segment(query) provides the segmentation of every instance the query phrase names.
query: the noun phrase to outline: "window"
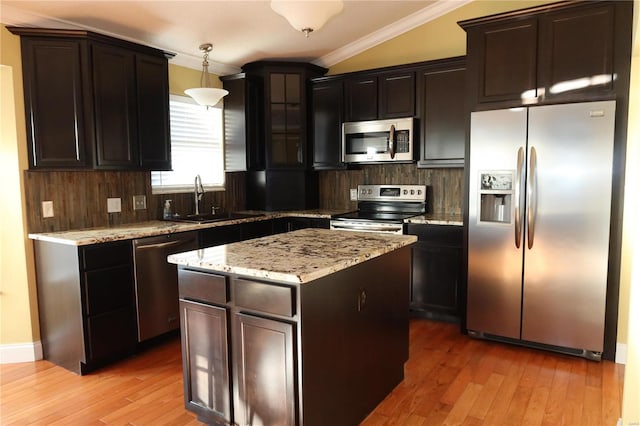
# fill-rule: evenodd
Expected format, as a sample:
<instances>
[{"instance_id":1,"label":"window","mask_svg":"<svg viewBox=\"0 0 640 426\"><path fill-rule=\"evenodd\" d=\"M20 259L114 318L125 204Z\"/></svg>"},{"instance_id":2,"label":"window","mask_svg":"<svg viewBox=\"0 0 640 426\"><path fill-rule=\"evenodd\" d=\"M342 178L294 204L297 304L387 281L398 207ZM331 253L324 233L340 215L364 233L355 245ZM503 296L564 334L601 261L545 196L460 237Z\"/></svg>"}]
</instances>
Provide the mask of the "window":
<instances>
[{"instance_id":1,"label":"window","mask_svg":"<svg viewBox=\"0 0 640 426\"><path fill-rule=\"evenodd\" d=\"M182 96L170 95L170 123L171 135L172 171L151 171L152 193L157 194L167 193L190 192L194 190L194 180L196 175L200 174L205 190L224 190L223 119L222 108L206 108L197 104L190 98Z\"/></svg>"}]
</instances>

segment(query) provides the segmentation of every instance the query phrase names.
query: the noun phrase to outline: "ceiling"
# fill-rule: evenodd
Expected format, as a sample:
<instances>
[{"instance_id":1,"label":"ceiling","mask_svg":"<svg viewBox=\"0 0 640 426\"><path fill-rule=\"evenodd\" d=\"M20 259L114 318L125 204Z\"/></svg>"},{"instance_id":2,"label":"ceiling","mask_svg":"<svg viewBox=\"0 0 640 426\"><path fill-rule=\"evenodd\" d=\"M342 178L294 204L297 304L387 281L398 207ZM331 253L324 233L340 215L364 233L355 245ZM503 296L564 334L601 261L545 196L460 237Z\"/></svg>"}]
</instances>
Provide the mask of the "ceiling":
<instances>
[{"instance_id":1,"label":"ceiling","mask_svg":"<svg viewBox=\"0 0 640 426\"><path fill-rule=\"evenodd\" d=\"M169 1L160 0L96 1L89 0L57 1L1 0L0 19L4 25L50 28L75 28L89 30L144 44L176 53L172 63L201 70L202 57L198 47L205 42L213 43L209 71L219 75L236 73L244 63L266 59L308 61L324 67L329 67L367 49L412 29L465 4L471 0L345 0L343 10L307 38L299 31L290 26L286 19L273 11L268 0L245 1L241 0Z\"/></svg>"}]
</instances>

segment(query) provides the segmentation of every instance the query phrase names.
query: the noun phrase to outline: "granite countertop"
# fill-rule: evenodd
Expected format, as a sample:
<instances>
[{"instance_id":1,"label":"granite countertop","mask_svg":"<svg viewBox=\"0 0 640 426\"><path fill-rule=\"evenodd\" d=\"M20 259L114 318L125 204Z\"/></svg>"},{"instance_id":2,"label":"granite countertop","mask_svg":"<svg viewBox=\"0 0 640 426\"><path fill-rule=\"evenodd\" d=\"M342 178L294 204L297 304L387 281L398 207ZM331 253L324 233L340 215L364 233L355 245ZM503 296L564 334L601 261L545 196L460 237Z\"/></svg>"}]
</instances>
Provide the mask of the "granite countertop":
<instances>
[{"instance_id":1,"label":"granite countertop","mask_svg":"<svg viewBox=\"0 0 640 426\"><path fill-rule=\"evenodd\" d=\"M446 225L463 226L463 219L462 214L453 214L431 213L427 213L429 214L420 215L409 218L404 221L406 223L419 224L442 225Z\"/></svg>"},{"instance_id":2,"label":"granite countertop","mask_svg":"<svg viewBox=\"0 0 640 426\"><path fill-rule=\"evenodd\" d=\"M343 213L346 211L326 210L306 210L304 211L269 212L246 211L246 213L259 213L264 215L252 217L197 224L199 223L194 223L158 220L126 224L110 227L103 227L44 233L34 233L27 235L31 239L78 246L124 240L211 228L219 226L225 226L242 223L266 220L282 217L302 217L329 218L335 214Z\"/></svg>"},{"instance_id":3,"label":"granite countertop","mask_svg":"<svg viewBox=\"0 0 640 426\"><path fill-rule=\"evenodd\" d=\"M297 284L306 283L382 255L415 242L418 237L411 235L401 235L337 231L313 228L306 229L208 248L170 255L167 261L180 265L195 267L216 272L230 273L257 278Z\"/></svg>"}]
</instances>

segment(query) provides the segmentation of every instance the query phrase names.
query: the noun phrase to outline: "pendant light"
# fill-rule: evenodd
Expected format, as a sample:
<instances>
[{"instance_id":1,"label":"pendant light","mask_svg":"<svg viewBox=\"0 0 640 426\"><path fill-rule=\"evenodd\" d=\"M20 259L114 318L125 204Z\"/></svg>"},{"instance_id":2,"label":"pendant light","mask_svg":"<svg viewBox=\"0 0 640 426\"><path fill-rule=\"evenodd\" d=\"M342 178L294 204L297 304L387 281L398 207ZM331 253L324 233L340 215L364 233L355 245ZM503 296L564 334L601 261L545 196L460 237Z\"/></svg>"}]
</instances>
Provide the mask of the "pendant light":
<instances>
[{"instance_id":1,"label":"pendant light","mask_svg":"<svg viewBox=\"0 0 640 426\"><path fill-rule=\"evenodd\" d=\"M219 88L210 87L208 68L209 63L208 60L208 56L212 49L212 43L204 43L199 46L199 48L203 53L202 75L201 76L200 87L185 90L185 93L191 97L200 105L206 106L208 108L215 105L225 96L229 93L227 90Z\"/></svg>"},{"instance_id":2,"label":"pendant light","mask_svg":"<svg viewBox=\"0 0 640 426\"><path fill-rule=\"evenodd\" d=\"M343 8L343 2L340 0L303 1L277 0L272 0L270 4L272 9L277 13L286 18L287 20L295 29L303 32L308 39L310 32L319 30L331 17L339 13Z\"/></svg>"}]
</instances>

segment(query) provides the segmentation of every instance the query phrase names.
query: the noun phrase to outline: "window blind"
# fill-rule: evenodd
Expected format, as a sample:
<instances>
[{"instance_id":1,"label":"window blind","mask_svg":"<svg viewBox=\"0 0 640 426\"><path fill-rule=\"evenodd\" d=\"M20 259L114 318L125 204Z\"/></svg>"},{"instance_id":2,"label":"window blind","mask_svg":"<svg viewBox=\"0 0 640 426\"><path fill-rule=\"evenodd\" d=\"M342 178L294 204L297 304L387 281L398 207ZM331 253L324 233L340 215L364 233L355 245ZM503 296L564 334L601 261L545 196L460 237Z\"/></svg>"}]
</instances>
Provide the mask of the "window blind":
<instances>
[{"instance_id":1,"label":"window blind","mask_svg":"<svg viewBox=\"0 0 640 426\"><path fill-rule=\"evenodd\" d=\"M170 128L172 165L173 171L151 171L152 193L164 193L189 192L194 190L194 180L196 175L200 174L205 190L224 190L223 116L221 108L207 108L197 104L190 98L171 94L170 103Z\"/></svg>"}]
</instances>

